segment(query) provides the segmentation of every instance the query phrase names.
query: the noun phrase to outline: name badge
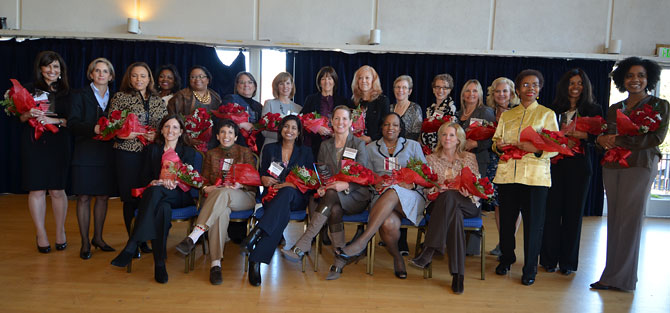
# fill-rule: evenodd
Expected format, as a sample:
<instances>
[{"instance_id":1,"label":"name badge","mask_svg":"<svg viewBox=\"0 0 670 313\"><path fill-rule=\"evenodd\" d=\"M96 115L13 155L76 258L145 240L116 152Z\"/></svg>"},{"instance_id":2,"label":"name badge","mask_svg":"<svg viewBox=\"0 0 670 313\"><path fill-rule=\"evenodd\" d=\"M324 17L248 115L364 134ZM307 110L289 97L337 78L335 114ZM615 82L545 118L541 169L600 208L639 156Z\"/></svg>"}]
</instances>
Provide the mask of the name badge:
<instances>
[{"instance_id":1,"label":"name badge","mask_svg":"<svg viewBox=\"0 0 670 313\"><path fill-rule=\"evenodd\" d=\"M441 118L445 115L442 112L438 111L434 111L432 115L432 117L437 118Z\"/></svg>"},{"instance_id":2,"label":"name badge","mask_svg":"<svg viewBox=\"0 0 670 313\"><path fill-rule=\"evenodd\" d=\"M221 159L220 162L220 167L222 171L229 171L234 162L234 159L230 158L232 159Z\"/></svg>"},{"instance_id":3,"label":"name badge","mask_svg":"<svg viewBox=\"0 0 670 313\"><path fill-rule=\"evenodd\" d=\"M385 158L384 167L385 170L387 171L400 170L400 166L396 157L387 157L389 158Z\"/></svg>"},{"instance_id":4,"label":"name badge","mask_svg":"<svg viewBox=\"0 0 670 313\"><path fill-rule=\"evenodd\" d=\"M275 178L278 178L284 170L284 166L283 168L280 163L276 162L272 162L270 165L270 167L268 169L268 173Z\"/></svg>"},{"instance_id":5,"label":"name badge","mask_svg":"<svg viewBox=\"0 0 670 313\"><path fill-rule=\"evenodd\" d=\"M343 158L352 159L350 160L355 160L357 153L357 149L350 148L346 147L343 153Z\"/></svg>"}]
</instances>

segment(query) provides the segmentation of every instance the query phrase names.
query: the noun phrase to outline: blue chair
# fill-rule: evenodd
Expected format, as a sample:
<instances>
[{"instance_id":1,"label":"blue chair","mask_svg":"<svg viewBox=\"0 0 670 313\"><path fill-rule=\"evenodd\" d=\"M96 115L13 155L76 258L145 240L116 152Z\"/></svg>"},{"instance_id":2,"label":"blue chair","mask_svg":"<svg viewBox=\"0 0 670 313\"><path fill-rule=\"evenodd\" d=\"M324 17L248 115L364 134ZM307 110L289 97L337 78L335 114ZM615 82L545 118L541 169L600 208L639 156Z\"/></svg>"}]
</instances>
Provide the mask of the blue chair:
<instances>
[{"instance_id":1,"label":"blue chair","mask_svg":"<svg viewBox=\"0 0 670 313\"><path fill-rule=\"evenodd\" d=\"M362 212L357 214L347 215L343 215L343 223L348 224L352 224L357 226L361 225L365 227L367 224L369 216L369 210L367 209ZM366 273L372 275L372 261L374 258L374 249L372 249L374 244L376 235L373 235L371 239L367 245L367 252L366 256L367 262ZM317 257L321 254L322 248L321 232L319 232L315 238L316 242L316 251L314 263L314 271L317 272L318 270L319 258Z\"/></svg>"},{"instance_id":2,"label":"blue chair","mask_svg":"<svg viewBox=\"0 0 670 313\"><path fill-rule=\"evenodd\" d=\"M303 223L303 233L307 228L309 223L307 211L307 208L300 210L290 210L289 221L292 222L299 222ZM252 217L251 226L255 225L264 215L264 206L260 206L256 211ZM302 258L302 264L301 269L304 273L306 266L306 258ZM245 263L248 264L247 260L248 256L247 254L245 257ZM247 268L245 264L245 272Z\"/></svg>"},{"instance_id":3,"label":"blue chair","mask_svg":"<svg viewBox=\"0 0 670 313\"><path fill-rule=\"evenodd\" d=\"M403 217L401 220L401 228L408 228L412 227L417 228L417 237L415 249L415 256L419 254L419 250L421 239L423 234L425 234L427 222L428 217L424 217L419 223L419 225L415 225L408 219ZM369 249L372 250L371 257L368 268L368 274L373 276L373 272L375 255L374 249ZM424 278L428 278L428 270L424 268ZM372 247L375 247L375 237L373 236L371 244L372 244ZM370 254L370 251L367 252Z\"/></svg>"}]
</instances>

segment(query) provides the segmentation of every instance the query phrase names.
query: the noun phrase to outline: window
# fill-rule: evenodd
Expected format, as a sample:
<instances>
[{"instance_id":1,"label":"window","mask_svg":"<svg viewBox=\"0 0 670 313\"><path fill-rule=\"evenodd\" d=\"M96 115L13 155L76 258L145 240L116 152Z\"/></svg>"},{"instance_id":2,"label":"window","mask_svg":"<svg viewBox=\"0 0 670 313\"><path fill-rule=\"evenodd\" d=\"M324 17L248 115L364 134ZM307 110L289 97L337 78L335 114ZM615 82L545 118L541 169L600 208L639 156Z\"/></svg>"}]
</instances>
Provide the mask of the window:
<instances>
[{"instance_id":1,"label":"window","mask_svg":"<svg viewBox=\"0 0 670 313\"><path fill-rule=\"evenodd\" d=\"M222 63L227 66L230 66L232 63L237 57L239 53L239 50L228 50L220 48L216 48L216 51L219 58ZM249 53L250 52L246 51L241 52L244 54L245 58L245 71L249 71Z\"/></svg>"},{"instance_id":2,"label":"window","mask_svg":"<svg viewBox=\"0 0 670 313\"><path fill-rule=\"evenodd\" d=\"M286 52L282 51L267 49L263 49L261 52L261 80L260 101L263 105L266 100L274 98L272 91L272 82L276 75L286 71Z\"/></svg>"}]
</instances>

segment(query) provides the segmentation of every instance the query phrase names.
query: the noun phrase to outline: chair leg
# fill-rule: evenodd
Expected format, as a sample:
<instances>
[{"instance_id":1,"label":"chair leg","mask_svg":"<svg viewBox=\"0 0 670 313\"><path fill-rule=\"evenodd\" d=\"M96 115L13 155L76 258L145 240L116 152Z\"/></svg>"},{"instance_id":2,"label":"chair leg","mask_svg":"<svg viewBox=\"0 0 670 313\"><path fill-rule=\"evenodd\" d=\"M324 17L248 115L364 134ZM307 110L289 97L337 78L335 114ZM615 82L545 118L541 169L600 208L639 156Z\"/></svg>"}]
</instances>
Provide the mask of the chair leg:
<instances>
[{"instance_id":1,"label":"chair leg","mask_svg":"<svg viewBox=\"0 0 670 313\"><path fill-rule=\"evenodd\" d=\"M313 253L314 257L314 272L318 272L319 262L319 257L321 253L321 232L318 232L316 237L315 238L315 245L314 250L315 252ZM304 271L304 265L303 267L303 273ZM305 258L303 258L304 262Z\"/></svg>"},{"instance_id":2,"label":"chair leg","mask_svg":"<svg viewBox=\"0 0 670 313\"><path fill-rule=\"evenodd\" d=\"M422 236L423 228L421 227L417 227L417 235L415 247L415 253L414 257L417 258L420 252L420 247Z\"/></svg>"},{"instance_id":3,"label":"chair leg","mask_svg":"<svg viewBox=\"0 0 670 313\"><path fill-rule=\"evenodd\" d=\"M482 225L480 229L481 239L481 253L480 251L481 257L481 280L485 280L485 250L486 252L485 243L485 235L484 226Z\"/></svg>"},{"instance_id":4,"label":"chair leg","mask_svg":"<svg viewBox=\"0 0 670 313\"><path fill-rule=\"evenodd\" d=\"M132 271L132 257L131 259L127 266L127 273L131 273Z\"/></svg>"},{"instance_id":5,"label":"chair leg","mask_svg":"<svg viewBox=\"0 0 670 313\"><path fill-rule=\"evenodd\" d=\"M374 267L375 256L376 238L376 234L374 234L371 239L368 243L368 251L367 255L368 259L367 258L368 268L368 273L369 275L373 275Z\"/></svg>"}]
</instances>

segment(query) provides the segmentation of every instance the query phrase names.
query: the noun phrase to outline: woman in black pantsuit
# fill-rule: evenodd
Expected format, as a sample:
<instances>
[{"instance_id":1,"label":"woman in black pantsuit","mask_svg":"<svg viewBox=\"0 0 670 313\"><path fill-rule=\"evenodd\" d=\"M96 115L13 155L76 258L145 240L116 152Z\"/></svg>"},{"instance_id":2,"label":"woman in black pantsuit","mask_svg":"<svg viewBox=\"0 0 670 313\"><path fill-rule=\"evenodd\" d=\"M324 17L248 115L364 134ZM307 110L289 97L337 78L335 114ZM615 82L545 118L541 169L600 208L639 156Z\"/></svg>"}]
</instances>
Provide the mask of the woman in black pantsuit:
<instances>
[{"instance_id":1,"label":"woman in black pantsuit","mask_svg":"<svg viewBox=\"0 0 670 313\"><path fill-rule=\"evenodd\" d=\"M171 175L163 170L168 164L163 164L162 158L164 153L173 150L178 155L181 162L193 165L196 151L190 145L190 141L184 130L184 120L178 115L168 115L160 123L160 134L156 139L156 143L147 146L141 176L144 185L152 185L145 190L139 202L138 213L134 228L128 242L122 251L111 263L116 266L123 267L127 266L140 243L151 240L153 249L155 272L155 280L160 283L167 283L168 275L165 267L166 251L166 242L171 222L171 209L183 207L193 204L193 200L189 193L177 187L177 182Z\"/></svg>"},{"instance_id":2,"label":"woman in black pantsuit","mask_svg":"<svg viewBox=\"0 0 670 313\"><path fill-rule=\"evenodd\" d=\"M250 251L249 282L253 285L259 285L261 280L259 263L269 264L276 248L281 240L283 232L288 224L291 210L305 210L308 194L301 193L294 184L285 181L286 177L295 166L304 166L308 169L312 167L313 159L311 149L302 144L302 126L299 119L293 115L288 115L281 120L279 127L279 141L265 146L262 153L263 157L260 168L261 180L266 191L268 187L273 186L279 190L272 200L264 204L264 215L256 226L242 243L242 248ZM282 170L272 174L268 172L272 164L280 166Z\"/></svg>"},{"instance_id":3,"label":"woman in black pantsuit","mask_svg":"<svg viewBox=\"0 0 670 313\"><path fill-rule=\"evenodd\" d=\"M78 196L77 203L77 214L82 244L80 251L80 258L87 259L91 258L90 246L92 245L105 251L115 251L112 247L108 246L102 238L102 233L106 216L109 196L116 194L117 187L115 178L112 142L96 140L92 138L101 132L97 123L99 117L108 115L108 105L111 93L108 85L115 77L114 68L110 61L104 58L97 58L88 65L87 75L91 82L90 86L85 87L72 96L72 107L69 117L70 127L75 136L75 148L72 163L72 192ZM90 204L95 196L94 213L94 240L89 243Z\"/></svg>"},{"instance_id":4,"label":"woman in black pantsuit","mask_svg":"<svg viewBox=\"0 0 670 313\"><path fill-rule=\"evenodd\" d=\"M552 183L548 193L542 246L540 256L540 264L549 272L555 272L558 264L561 274L568 275L577 270L582 217L592 174L591 160L596 136L576 130L567 130L566 135L570 137L570 146L574 146L576 139L583 149L584 153L576 153L571 157L566 157L551 165L551 175ZM590 81L585 72L581 69L576 68L566 72L559 82L557 88L557 94L552 107L558 117L559 127L563 129L578 117L601 116L602 112L601 108L595 104Z\"/></svg>"},{"instance_id":5,"label":"woman in black pantsuit","mask_svg":"<svg viewBox=\"0 0 670 313\"><path fill-rule=\"evenodd\" d=\"M43 51L37 55L34 67L34 84L28 84L24 87L34 96L48 92L48 114L41 110L36 108L22 114L19 119L24 123L21 135L21 173L23 189L29 191L28 200L28 205L36 230L37 250L42 253L49 253L51 249L45 227L46 203L46 192L50 193L56 226L56 237L55 246L57 250L64 250L67 246L64 222L67 214L67 197L65 191L68 175L71 153L71 137L67 125L67 117L70 107L70 92L67 76L66 66L61 56L52 51ZM51 124L59 126L58 133L44 131L38 139L35 138L35 129L27 123L32 117L42 125Z\"/></svg>"}]
</instances>

